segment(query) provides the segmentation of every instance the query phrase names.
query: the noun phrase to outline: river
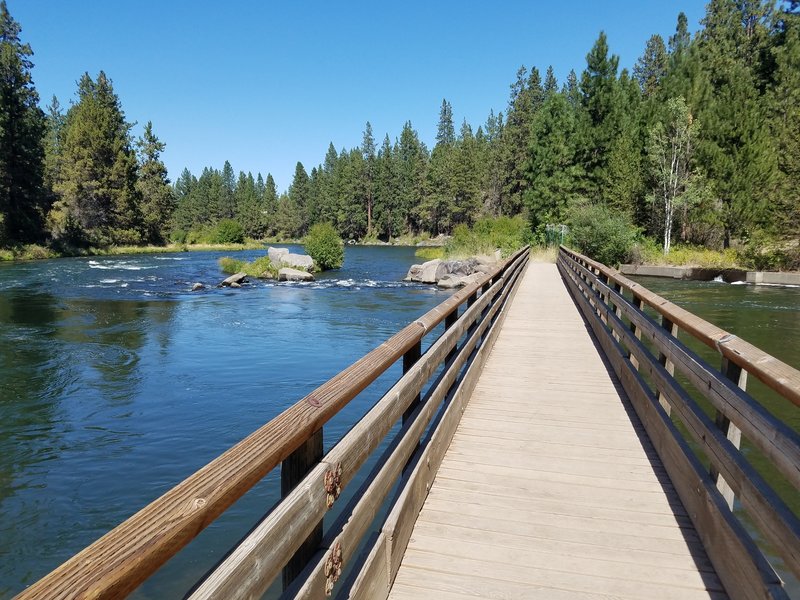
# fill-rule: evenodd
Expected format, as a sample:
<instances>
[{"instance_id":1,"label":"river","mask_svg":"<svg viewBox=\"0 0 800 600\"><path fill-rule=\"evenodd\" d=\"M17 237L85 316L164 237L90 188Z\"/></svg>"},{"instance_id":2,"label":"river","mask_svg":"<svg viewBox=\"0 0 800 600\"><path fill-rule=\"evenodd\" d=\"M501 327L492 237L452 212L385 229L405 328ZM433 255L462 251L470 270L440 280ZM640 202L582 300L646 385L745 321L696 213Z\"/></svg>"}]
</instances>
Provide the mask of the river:
<instances>
[{"instance_id":1,"label":"river","mask_svg":"<svg viewBox=\"0 0 800 600\"><path fill-rule=\"evenodd\" d=\"M217 264L221 252L102 257L0 264L0 599L14 595L260 426L447 296L448 292L400 281L415 259L413 247L347 247L344 268L320 275L316 283L284 284L257 281L239 290L212 287L224 277ZM642 278L642 282L664 296L798 367L800 363L800 290ZM277 499L277 473L272 473L135 593L136 598L178 597L229 549ZM377 384L367 389L326 427L326 446L330 446L400 374L395 366ZM768 398L772 410L800 429L797 411ZM196 280L212 285L203 292L188 291ZM233 254L250 261L264 251L246 251Z\"/></svg>"},{"instance_id":2,"label":"river","mask_svg":"<svg viewBox=\"0 0 800 600\"><path fill-rule=\"evenodd\" d=\"M14 595L260 426L449 295L435 288L401 281L415 257L413 247L347 247L344 268L319 275L316 283L296 284L257 281L238 290L213 288L223 277L217 263L222 251L68 259L0 264L0 599ZM277 498L276 472L251 492L138 592L137 597L161 598L178 596L244 534ZM326 446L342 435L378 396L380 385L367 389L326 427ZM264 251L243 251L233 255L250 261ZM206 291L190 292L193 281L212 285ZM384 378L384 388L400 375L398 366Z\"/></svg>"}]
</instances>

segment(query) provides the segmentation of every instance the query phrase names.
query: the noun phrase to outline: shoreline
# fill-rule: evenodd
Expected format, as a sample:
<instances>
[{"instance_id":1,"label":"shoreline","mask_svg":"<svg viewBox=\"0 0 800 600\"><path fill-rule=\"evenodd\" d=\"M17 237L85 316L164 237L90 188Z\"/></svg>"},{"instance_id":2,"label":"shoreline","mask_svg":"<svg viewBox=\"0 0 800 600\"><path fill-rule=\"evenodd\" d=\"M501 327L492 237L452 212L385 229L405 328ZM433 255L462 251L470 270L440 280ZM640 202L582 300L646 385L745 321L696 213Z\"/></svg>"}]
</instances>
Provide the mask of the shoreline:
<instances>
[{"instance_id":1,"label":"shoreline","mask_svg":"<svg viewBox=\"0 0 800 600\"><path fill-rule=\"evenodd\" d=\"M791 286L800 286L800 271L753 271L735 268L684 266L621 264L618 271L624 275L633 275L668 278L684 280L707 281L720 280L727 283L740 283Z\"/></svg>"}]
</instances>

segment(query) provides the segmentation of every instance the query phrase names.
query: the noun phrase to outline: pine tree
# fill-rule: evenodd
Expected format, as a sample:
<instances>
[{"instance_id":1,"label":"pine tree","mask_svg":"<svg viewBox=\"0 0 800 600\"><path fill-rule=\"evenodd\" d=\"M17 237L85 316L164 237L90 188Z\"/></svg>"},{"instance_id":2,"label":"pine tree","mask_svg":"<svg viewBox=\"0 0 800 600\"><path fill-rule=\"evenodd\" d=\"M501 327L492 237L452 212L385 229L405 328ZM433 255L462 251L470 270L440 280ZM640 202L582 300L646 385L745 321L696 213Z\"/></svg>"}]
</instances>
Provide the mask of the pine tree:
<instances>
[{"instance_id":1,"label":"pine tree","mask_svg":"<svg viewBox=\"0 0 800 600\"><path fill-rule=\"evenodd\" d=\"M397 164L390 139L388 133L384 138L381 148L378 152L375 197L376 229L379 236L383 236L387 241L402 232L405 222L400 210L399 182Z\"/></svg>"},{"instance_id":2,"label":"pine tree","mask_svg":"<svg viewBox=\"0 0 800 600\"><path fill-rule=\"evenodd\" d=\"M278 208L278 196L276 184L272 175L268 173L264 186L263 199L263 204L265 217L265 235L275 235L277 232L277 224L276 224Z\"/></svg>"},{"instance_id":3,"label":"pine tree","mask_svg":"<svg viewBox=\"0 0 800 600\"><path fill-rule=\"evenodd\" d=\"M57 99L54 95L47 110L44 143L45 154L44 163L44 186L46 193L51 194L51 203L54 198L52 191L60 177L62 156L63 133L65 121L65 116Z\"/></svg>"},{"instance_id":4,"label":"pine tree","mask_svg":"<svg viewBox=\"0 0 800 600\"><path fill-rule=\"evenodd\" d=\"M38 97L31 75L33 64L30 59L33 53L30 46L20 40L21 27L10 15L5 0L0 3L0 246L5 242L31 242L43 239L43 220L47 207L48 197L43 188L44 166L43 136L45 131L45 117L38 105Z\"/></svg>"},{"instance_id":5,"label":"pine tree","mask_svg":"<svg viewBox=\"0 0 800 600\"><path fill-rule=\"evenodd\" d=\"M775 225L779 231L789 235L800 236L800 164L797 159L800 154L800 13L788 11L782 15L781 26L780 43L773 49L774 59L777 66L774 83L770 94L773 117L771 121L778 149L779 165L781 175L779 200L773 208Z\"/></svg>"},{"instance_id":6,"label":"pine tree","mask_svg":"<svg viewBox=\"0 0 800 600\"><path fill-rule=\"evenodd\" d=\"M541 235L546 224L551 223L563 223L566 219L567 208L577 197L578 182L582 174L580 166L576 160L575 138L577 127L575 110L569 102L566 91L549 96L534 120L532 128L532 142L530 146L530 158L526 165L526 175L529 181L529 186L525 198L532 229Z\"/></svg>"},{"instance_id":7,"label":"pine tree","mask_svg":"<svg viewBox=\"0 0 800 600\"><path fill-rule=\"evenodd\" d=\"M371 236L373 232L373 215L375 190L376 148L371 125L369 121L366 124L363 134L361 149L364 161L364 186L367 217L367 227L366 236Z\"/></svg>"},{"instance_id":8,"label":"pine tree","mask_svg":"<svg viewBox=\"0 0 800 600\"><path fill-rule=\"evenodd\" d=\"M759 91L765 87L762 58L766 52L771 16L769 3L758 1L738 3L733 0L712 0L708 5L697 47L697 58L709 85L710 95L701 103L691 101L690 106L696 107L697 117L703 124L703 130L697 145L698 158L712 181L723 210L724 246L729 246L734 237L746 236L767 224L769 213L769 200L775 196L779 178L774 143L766 123L766 108Z\"/></svg>"},{"instance_id":9,"label":"pine tree","mask_svg":"<svg viewBox=\"0 0 800 600\"><path fill-rule=\"evenodd\" d=\"M397 162L398 196L397 218L401 224L402 233L417 228L419 224L414 216L416 208L422 200L425 194L426 173L428 165L428 153L426 147L420 140L410 121L404 124L396 149L393 153ZM401 229L396 230L399 234Z\"/></svg>"},{"instance_id":10,"label":"pine tree","mask_svg":"<svg viewBox=\"0 0 800 600\"><path fill-rule=\"evenodd\" d=\"M281 207L286 210L283 212L284 220L282 224L283 232L287 235L297 238L304 236L309 226L309 177L302 163L297 162L293 179L288 191L288 203Z\"/></svg>"},{"instance_id":11,"label":"pine tree","mask_svg":"<svg viewBox=\"0 0 800 600\"><path fill-rule=\"evenodd\" d=\"M440 109L440 113L436 139L438 145L448 145L452 146L455 142L455 132L453 118L452 108L449 102L444 98Z\"/></svg>"},{"instance_id":12,"label":"pine tree","mask_svg":"<svg viewBox=\"0 0 800 600\"><path fill-rule=\"evenodd\" d=\"M554 72L552 65L547 68L545 80L544 87L545 98L549 97L558 91L558 83L556 78Z\"/></svg>"},{"instance_id":13,"label":"pine tree","mask_svg":"<svg viewBox=\"0 0 800 600\"><path fill-rule=\"evenodd\" d=\"M638 82L645 97L649 98L655 95L666 73L668 66L668 57L665 45L661 36L656 34L650 37L647 42L643 56L639 58L634 68L633 74Z\"/></svg>"},{"instance_id":14,"label":"pine tree","mask_svg":"<svg viewBox=\"0 0 800 600\"><path fill-rule=\"evenodd\" d=\"M235 193L236 183L234 170L230 162L226 160L221 173L223 187L221 200L218 205L218 210L217 219L233 219L236 214L236 204Z\"/></svg>"},{"instance_id":15,"label":"pine tree","mask_svg":"<svg viewBox=\"0 0 800 600\"><path fill-rule=\"evenodd\" d=\"M101 71L94 82L87 73L79 79L78 100L68 111L65 122L61 172L56 188L59 199L55 202L48 218L52 234L57 239L72 243L86 243L104 245L115 243L125 244L140 243L143 238L143 226L136 187L137 165L135 154L131 147L130 126L126 121L110 79Z\"/></svg>"},{"instance_id":16,"label":"pine tree","mask_svg":"<svg viewBox=\"0 0 800 600\"><path fill-rule=\"evenodd\" d=\"M155 244L165 243L168 237L168 230L175 207L175 198L167 174L167 169L159 157L167 146L154 135L152 128L152 122L148 121L144 129L143 135L137 142L137 147L139 151L139 174L136 186L141 198L141 209L144 226L145 240Z\"/></svg>"}]
</instances>

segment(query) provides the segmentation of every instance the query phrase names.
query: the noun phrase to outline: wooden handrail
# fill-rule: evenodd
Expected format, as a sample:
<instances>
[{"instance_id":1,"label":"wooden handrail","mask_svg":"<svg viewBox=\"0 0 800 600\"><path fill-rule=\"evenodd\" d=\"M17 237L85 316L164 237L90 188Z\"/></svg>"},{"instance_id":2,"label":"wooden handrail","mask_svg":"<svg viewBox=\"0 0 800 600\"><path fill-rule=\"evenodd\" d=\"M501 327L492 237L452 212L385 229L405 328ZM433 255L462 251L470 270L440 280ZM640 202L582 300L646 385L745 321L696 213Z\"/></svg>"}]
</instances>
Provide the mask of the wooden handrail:
<instances>
[{"instance_id":1,"label":"wooden handrail","mask_svg":"<svg viewBox=\"0 0 800 600\"><path fill-rule=\"evenodd\" d=\"M187 544L246 492L305 443L350 401L402 357L436 326L458 311L459 307L475 298L482 288L498 280L528 252L526 247L493 268L476 282L458 291L253 433L77 554L20 594L19 599L116 598L126 596Z\"/></svg>"},{"instance_id":2,"label":"wooden handrail","mask_svg":"<svg viewBox=\"0 0 800 600\"><path fill-rule=\"evenodd\" d=\"M733 493L740 498L741 506L792 572L800 577L800 520L738 449L738 437L742 433L766 456L794 489L800 489L800 436L768 412L744 390L744 381L732 381L727 357L723 359L723 371L717 371L678 340L678 332L688 323L690 336L728 334L593 260L562 247L557 262L563 277L599 341L639 415L699 533L722 582L732 597L787 597L781 583L732 508ZM684 375L717 410L717 422L712 421L672 374L673 369ZM710 472L705 470L670 418L670 410L679 418L695 447L711 464ZM771 356L741 340L734 348L751 347L750 356L775 366ZM798 372L780 362L789 378L770 387L779 392ZM658 324L644 312L643 305L653 306L663 318ZM652 344L658 357L639 340L645 336ZM747 358L741 358L741 369L750 370ZM761 377L772 377L768 369L759 370ZM623 289L631 293L632 299L623 296ZM799 385L791 390L797 395Z\"/></svg>"},{"instance_id":3,"label":"wooden handrail","mask_svg":"<svg viewBox=\"0 0 800 600\"><path fill-rule=\"evenodd\" d=\"M561 246L560 251L607 277L609 281L617 284L699 341L717 351L724 357L748 372L795 405L800 406L800 372L742 339L710 323L665 299L626 277L616 270Z\"/></svg>"}]
</instances>

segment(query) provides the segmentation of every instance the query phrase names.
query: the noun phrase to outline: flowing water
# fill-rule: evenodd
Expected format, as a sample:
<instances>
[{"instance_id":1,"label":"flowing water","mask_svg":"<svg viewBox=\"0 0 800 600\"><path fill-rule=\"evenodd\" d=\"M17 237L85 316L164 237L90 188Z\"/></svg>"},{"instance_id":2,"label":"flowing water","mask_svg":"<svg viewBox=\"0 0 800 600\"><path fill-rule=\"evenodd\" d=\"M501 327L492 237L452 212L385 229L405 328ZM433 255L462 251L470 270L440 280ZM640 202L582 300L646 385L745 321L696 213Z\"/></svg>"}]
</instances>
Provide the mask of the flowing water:
<instances>
[{"instance_id":1,"label":"flowing water","mask_svg":"<svg viewBox=\"0 0 800 600\"><path fill-rule=\"evenodd\" d=\"M216 262L224 253L214 252L65 259L0 265L0 599L14 595L260 426L449 295L435 288L400 281L415 260L413 248L378 247L347 247L344 268L319 275L317 282L298 284L256 281L240 289L212 287L224 277ZM139 590L139 597L173 597L182 593L240 537L277 498L276 474L271 474L166 568L170 572ZM369 388L326 427L326 446L340 437L378 396ZM252 260L264 251L235 252L237 258ZM211 284L205 291L190 292L193 281ZM385 377L398 378L399 366Z\"/></svg>"}]
</instances>

